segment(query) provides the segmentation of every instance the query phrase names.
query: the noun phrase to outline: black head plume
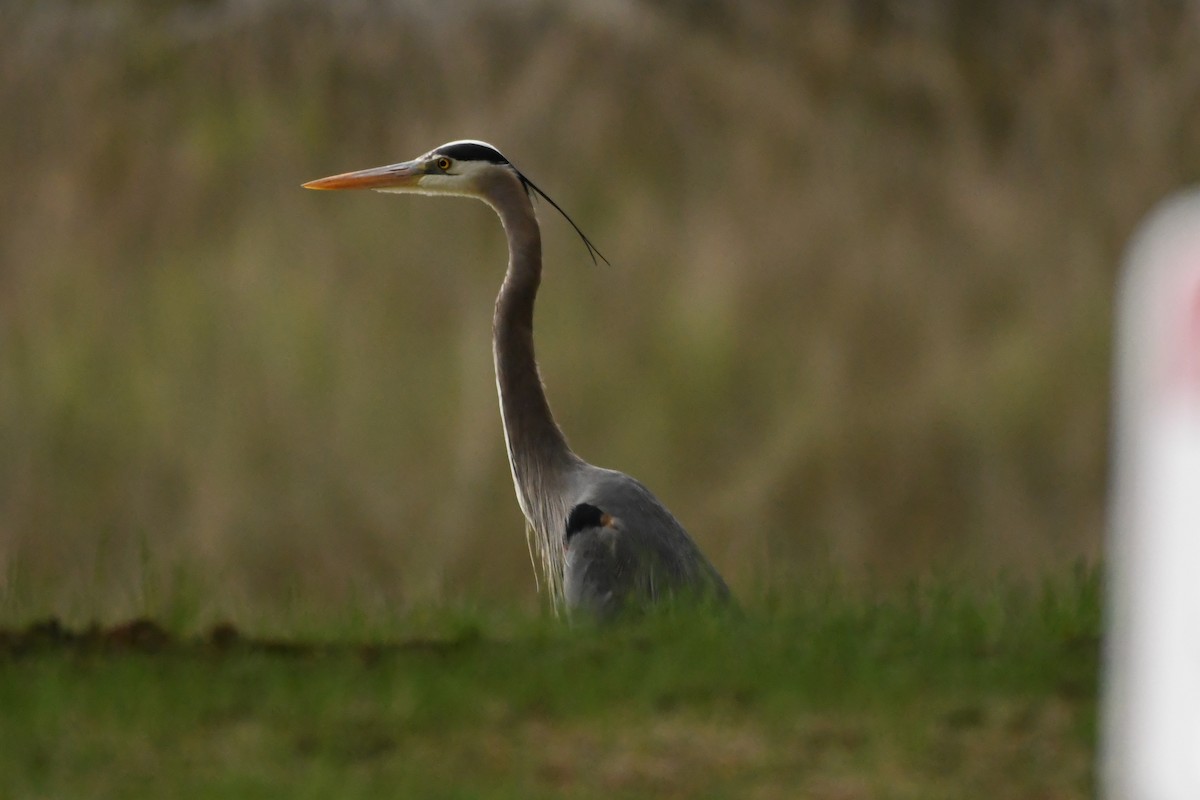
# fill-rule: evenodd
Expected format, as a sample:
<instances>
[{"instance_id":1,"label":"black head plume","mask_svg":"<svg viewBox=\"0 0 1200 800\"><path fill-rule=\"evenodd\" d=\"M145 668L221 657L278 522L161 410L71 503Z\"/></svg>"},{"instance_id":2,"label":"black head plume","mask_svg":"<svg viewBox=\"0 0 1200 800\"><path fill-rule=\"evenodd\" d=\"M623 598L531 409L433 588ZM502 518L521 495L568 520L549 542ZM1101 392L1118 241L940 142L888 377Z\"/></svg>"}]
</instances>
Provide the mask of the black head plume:
<instances>
[{"instance_id":1,"label":"black head plume","mask_svg":"<svg viewBox=\"0 0 1200 800\"><path fill-rule=\"evenodd\" d=\"M594 264L597 263L597 258L606 264L610 263L584 233L568 214L548 195L522 173L513 166L518 176L529 193L539 195L552 205L568 222L583 241Z\"/></svg>"},{"instance_id":2,"label":"black head plume","mask_svg":"<svg viewBox=\"0 0 1200 800\"><path fill-rule=\"evenodd\" d=\"M484 142L476 140L461 140L438 147L431 153L446 156L463 161L477 161L506 166L514 171L529 194L541 196L564 217L583 241L593 262L597 264L597 258L607 264L610 263L596 247L567 213L548 195L522 173L502 154L494 147Z\"/></svg>"}]
</instances>

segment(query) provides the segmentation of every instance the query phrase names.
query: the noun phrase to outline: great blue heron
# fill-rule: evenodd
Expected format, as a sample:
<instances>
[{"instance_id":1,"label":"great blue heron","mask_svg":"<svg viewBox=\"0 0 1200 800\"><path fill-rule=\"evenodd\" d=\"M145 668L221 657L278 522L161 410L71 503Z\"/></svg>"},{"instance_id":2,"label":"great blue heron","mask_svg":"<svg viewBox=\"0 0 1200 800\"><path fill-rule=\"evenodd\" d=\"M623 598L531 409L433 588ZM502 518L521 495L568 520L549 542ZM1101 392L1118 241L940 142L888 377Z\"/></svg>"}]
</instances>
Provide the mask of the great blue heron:
<instances>
[{"instance_id":1,"label":"great blue heron","mask_svg":"<svg viewBox=\"0 0 1200 800\"><path fill-rule=\"evenodd\" d=\"M595 259L599 252L563 210L490 144L467 140L447 143L411 161L324 178L304 184L309 189L372 189L383 192L459 195L481 199L496 211L507 233L509 265L496 301L493 325L493 353L505 441L517 498L526 520L531 555L536 552L555 610L566 600L568 607L607 614L626 604L647 604L680 594L724 601L730 596L726 584L675 517L643 484L623 473L596 467L576 456L551 413L535 359L533 336L533 308L542 273L541 233L532 203L532 193L541 195L568 220Z\"/></svg>"}]
</instances>

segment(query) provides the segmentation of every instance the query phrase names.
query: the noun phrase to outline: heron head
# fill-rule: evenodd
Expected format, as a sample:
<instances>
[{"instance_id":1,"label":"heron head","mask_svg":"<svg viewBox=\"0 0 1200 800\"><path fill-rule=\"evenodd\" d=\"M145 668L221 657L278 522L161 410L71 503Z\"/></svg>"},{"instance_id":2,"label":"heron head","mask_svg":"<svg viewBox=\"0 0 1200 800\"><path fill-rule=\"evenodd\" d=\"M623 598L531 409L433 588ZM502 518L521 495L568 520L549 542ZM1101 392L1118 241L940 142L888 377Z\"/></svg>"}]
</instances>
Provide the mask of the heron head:
<instances>
[{"instance_id":1,"label":"heron head","mask_svg":"<svg viewBox=\"0 0 1200 800\"><path fill-rule=\"evenodd\" d=\"M304 188L320 190L371 189L384 192L462 195L480 197L483 192L482 182L489 176L503 175L521 180L520 174L496 148L483 142L464 140L445 144L411 161L331 176L303 184Z\"/></svg>"},{"instance_id":2,"label":"heron head","mask_svg":"<svg viewBox=\"0 0 1200 800\"><path fill-rule=\"evenodd\" d=\"M320 190L370 189L383 192L452 195L475 197L494 204L493 194L497 186L517 184L527 195L538 194L563 215L582 239L592 258L607 261L560 206L524 175L492 145L476 140L460 140L445 144L411 161L330 176L303 184L304 188Z\"/></svg>"}]
</instances>

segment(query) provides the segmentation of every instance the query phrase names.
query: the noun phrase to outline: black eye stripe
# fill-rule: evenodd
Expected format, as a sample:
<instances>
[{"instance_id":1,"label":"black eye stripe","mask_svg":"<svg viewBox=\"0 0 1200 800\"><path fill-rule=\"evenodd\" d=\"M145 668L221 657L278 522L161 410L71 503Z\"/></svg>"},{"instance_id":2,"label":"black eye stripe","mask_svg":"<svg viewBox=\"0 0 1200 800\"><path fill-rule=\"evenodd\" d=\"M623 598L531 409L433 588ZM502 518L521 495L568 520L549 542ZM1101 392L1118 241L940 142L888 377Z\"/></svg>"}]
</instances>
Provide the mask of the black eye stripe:
<instances>
[{"instance_id":1,"label":"black eye stripe","mask_svg":"<svg viewBox=\"0 0 1200 800\"><path fill-rule=\"evenodd\" d=\"M447 156L457 160L468 161L481 161L495 164L506 165L510 163L503 155L490 146L474 142L458 142L442 146L433 151L434 155L441 156Z\"/></svg>"}]
</instances>

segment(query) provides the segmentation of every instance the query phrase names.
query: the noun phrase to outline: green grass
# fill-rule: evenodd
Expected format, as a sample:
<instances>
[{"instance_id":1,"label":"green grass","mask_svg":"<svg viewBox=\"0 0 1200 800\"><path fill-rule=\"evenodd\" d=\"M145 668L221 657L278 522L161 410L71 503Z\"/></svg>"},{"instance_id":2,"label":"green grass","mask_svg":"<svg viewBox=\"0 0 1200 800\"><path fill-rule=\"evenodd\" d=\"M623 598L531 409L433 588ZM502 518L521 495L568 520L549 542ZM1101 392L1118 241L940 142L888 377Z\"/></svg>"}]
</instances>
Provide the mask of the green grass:
<instances>
[{"instance_id":1,"label":"green grass","mask_svg":"<svg viewBox=\"0 0 1200 800\"><path fill-rule=\"evenodd\" d=\"M1101 592L1095 571L1084 570L1032 592L1026 584L920 585L872 599L841 588L814 590L733 616L676 611L599 629L499 610L416 612L395 619L390 635L365 636L360 621L296 636L285 624L236 638L178 635L138 646L112 632L71 641L9 635L0 654L0 772L4 797L314 797L533 798L546 797L1081 798L1090 796Z\"/></svg>"}]
</instances>

